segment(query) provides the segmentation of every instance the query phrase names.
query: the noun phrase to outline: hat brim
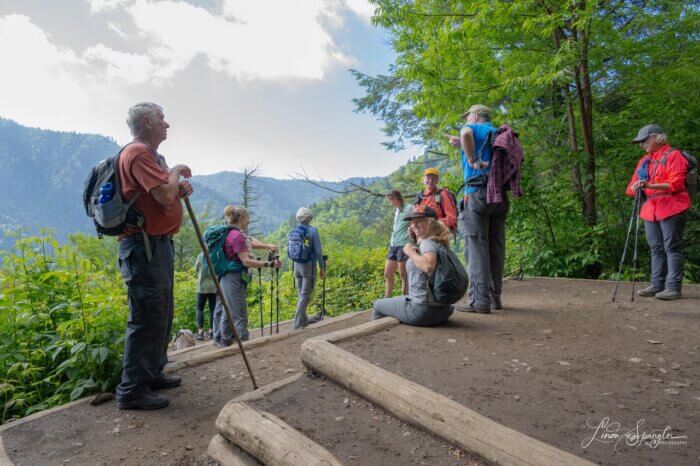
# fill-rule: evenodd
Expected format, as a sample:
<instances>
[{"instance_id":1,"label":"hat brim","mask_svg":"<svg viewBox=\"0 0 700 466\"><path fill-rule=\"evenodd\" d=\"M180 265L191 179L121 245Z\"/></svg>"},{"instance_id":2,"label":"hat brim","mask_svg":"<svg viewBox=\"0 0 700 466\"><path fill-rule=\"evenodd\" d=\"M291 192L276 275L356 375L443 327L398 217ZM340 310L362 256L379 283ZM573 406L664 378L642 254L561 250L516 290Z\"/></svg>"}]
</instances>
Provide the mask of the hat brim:
<instances>
[{"instance_id":1,"label":"hat brim","mask_svg":"<svg viewBox=\"0 0 700 466\"><path fill-rule=\"evenodd\" d=\"M460 118L465 118L469 115L470 111L469 113L468 111L460 115Z\"/></svg>"},{"instance_id":2,"label":"hat brim","mask_svg":"<svg viewBox=\"0 0 700 466\"><path fill-rule=\"evenodd\" d=\"M631 143L634 144L642 142L648 138L649 136L649 135L642 138L640 138L638 137L632 140Z\"/></svg>"},{"instance_id":3,"label":"hat brim","mask_svg":"<svg viewBox=\"0 0 700 466\"><path fill-rule=\"evenodd\" d=\"M415 214L411 214L403 218L404 221L408 221L419 218L432 218L436 219L438 218L431 215Z\"/></svg>"}]
</instances>

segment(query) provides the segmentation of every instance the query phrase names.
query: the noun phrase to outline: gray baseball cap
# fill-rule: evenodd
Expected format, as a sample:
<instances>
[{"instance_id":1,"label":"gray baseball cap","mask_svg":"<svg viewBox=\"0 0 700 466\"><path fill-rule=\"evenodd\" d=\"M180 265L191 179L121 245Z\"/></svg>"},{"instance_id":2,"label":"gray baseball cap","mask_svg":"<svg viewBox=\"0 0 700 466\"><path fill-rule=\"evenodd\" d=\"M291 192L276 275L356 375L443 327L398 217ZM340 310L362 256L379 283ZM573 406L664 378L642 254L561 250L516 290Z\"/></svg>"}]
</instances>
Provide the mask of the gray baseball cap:
<instances>
[{"instance_id":1,"label":"gray baseball cap","mask_svg":"<svg viewBox=\"0 0 700 466\"><path fill-rule=\"evenodd\" d=\"M639 143L643 141L652 134L661 134L665 131L657 124L652 124L643 127L639 130L637 135L632 141L632 143Z\"/></svg>"}]
</instances>

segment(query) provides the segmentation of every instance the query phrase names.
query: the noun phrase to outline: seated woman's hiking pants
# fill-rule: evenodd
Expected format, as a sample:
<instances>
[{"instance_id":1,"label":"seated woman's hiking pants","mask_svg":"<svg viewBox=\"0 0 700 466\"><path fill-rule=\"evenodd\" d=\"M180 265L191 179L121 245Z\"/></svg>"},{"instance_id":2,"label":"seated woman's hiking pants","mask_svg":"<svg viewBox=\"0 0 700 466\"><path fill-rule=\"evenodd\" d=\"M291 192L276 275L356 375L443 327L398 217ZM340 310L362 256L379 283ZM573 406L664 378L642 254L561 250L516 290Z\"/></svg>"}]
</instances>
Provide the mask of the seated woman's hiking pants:
<instances>
[{"instance_id":1,"label":"seated woman's hiking pants","mask_svg":"<svg viewBox=\"0 0 700 466\"><path fill-rule=\"evenodd\" d=\"M412 303L409 297L404 295L396 297L379 299L374 302L373 307L372 319L374 320L387 316L395 317L401 322L405 324L417 326L433 326L442 324L452 315L453 310L451 305L430 306L423 304L416 304Z\"/></svg>"}]
</instances>

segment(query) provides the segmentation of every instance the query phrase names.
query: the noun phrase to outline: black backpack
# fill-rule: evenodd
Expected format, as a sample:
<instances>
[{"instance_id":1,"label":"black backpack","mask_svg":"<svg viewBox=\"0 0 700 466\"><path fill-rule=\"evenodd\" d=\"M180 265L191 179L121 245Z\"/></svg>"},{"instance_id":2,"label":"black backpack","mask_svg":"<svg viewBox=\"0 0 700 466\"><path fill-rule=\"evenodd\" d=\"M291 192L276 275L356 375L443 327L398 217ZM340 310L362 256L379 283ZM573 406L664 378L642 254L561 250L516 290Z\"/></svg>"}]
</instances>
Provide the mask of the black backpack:
<instances>
[{"instance_id":1,"label":"black backpack","mask_svg":"<svg viewBox=\"0 0 700 466\"><path fill-rule=\"evenodd\" d=\"M92 168L84 184L83 197L84 206L87 216L93 219L98 236L118 236L128 227L141 229L143 222L143 216L137 211L133 205L141 193L137 192L129 202L124 202L121 194L119 174L119 157L128 144L117 154L102 161ZM112 199L102 204L98 203L101 187L108 182L112 184L114 191Z\"/></svg>"},{"instance_id":2,"label":"black backpack","mask_svg":"<svg viewBox=\"0 0 700 466\"><path fill-rule=\"evenodd\" d=\"M468 278L466 270L455 253L451 250L436 242L438 247L437 258L437 266L433 278L429 284L436 302L443 304L454 304L467 293L468 285Z\"/></svg>"}]
</instances>

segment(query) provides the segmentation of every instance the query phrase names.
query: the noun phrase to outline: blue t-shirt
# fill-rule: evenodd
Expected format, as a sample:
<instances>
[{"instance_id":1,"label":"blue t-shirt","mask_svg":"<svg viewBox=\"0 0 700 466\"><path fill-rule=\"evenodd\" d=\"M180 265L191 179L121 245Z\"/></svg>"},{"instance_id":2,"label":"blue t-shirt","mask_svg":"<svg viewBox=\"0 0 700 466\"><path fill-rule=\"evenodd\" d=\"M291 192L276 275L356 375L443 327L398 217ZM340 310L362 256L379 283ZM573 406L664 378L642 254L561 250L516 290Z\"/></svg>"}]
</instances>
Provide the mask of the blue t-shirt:
<instances>
[{"instance_id":1,"label":"blue t-shirt","mask_svg":"<svg viewBox=\"0 0 700 466\"><path fill-rule=\"evenodd\" d=\"M497 131L495 127L489 122L482 122L478 123L465 125L472 129L474 138L475 146L474 161L482 160L489 163L488 167L481 169L475 169L470 166L464 150L461 151L461 160L465 184L470 179L484 175L488 175L491 168L492 148L491 144L488 144L489 138L489 133ZM467 194L475 192L478 188L476 187L465 186L464 192Z\"/></svg>"}]
</instances>

